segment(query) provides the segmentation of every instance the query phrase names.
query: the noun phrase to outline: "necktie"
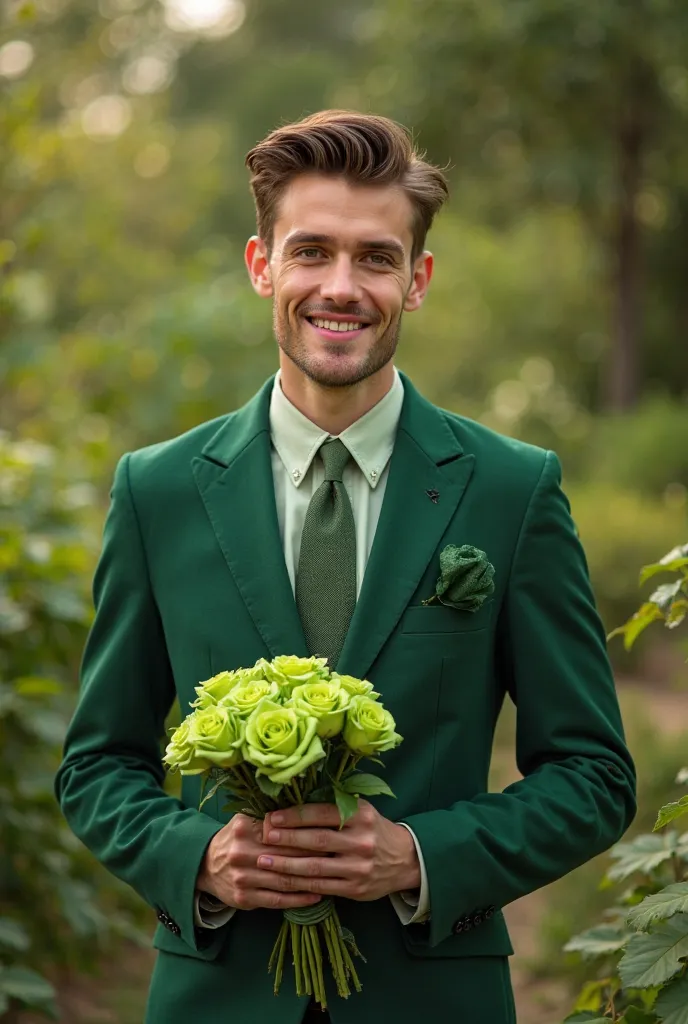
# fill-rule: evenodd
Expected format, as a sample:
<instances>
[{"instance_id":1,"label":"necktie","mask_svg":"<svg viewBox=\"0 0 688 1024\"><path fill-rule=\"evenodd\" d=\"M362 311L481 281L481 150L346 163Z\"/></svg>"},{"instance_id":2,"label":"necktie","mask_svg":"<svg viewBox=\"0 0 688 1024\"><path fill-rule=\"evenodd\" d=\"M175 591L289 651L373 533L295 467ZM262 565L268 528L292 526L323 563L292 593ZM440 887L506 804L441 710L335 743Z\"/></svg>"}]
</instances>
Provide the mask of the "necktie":
<instances>
[{"instance_id":1,"label":"necktie","mask_svg":"<svg viewBox=\"0 0 688 1024\"><path fill-rule=\"evenodd\" d=\"M356 545L354 517L349 498L342 480L343 471L351 457L343 441L336 438L322 443L319 452L325 467L324 481L313 494L305 515L296 580L296 603L302 623L309 653L319 657L327 657L329 669L335 669L356 603Z\"/></svg>"}]
</instances>

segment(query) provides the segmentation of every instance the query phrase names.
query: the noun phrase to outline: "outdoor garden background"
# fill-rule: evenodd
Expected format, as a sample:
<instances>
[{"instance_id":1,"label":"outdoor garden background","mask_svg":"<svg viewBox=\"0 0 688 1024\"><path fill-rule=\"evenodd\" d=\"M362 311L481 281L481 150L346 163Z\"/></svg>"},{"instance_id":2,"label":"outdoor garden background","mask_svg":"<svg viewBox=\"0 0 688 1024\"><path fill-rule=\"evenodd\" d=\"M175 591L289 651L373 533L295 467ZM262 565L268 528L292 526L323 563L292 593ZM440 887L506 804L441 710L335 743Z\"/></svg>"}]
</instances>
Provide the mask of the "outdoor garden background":
<instances>
[{"instance_id":1,"label":"outdoor garden background","mask_svg":"<svg viewBox=\"0 0 688 1024\"><path fill-rule=\"evenodd\" d=\"M448 168L453 197L428 239L438 264L424 309L405 319L397 361L431 401L558 452L606 628L620 625L639 604L638 570L688 538L688 6L672 0L302 0L0 0L0 964L32 967L54 982L67 1024L139 1024L154 953L147 946L155 916L100 869L66 829L52 797L52 779L77 686L79 659L91 613L90 587L114 465L122 452L175 434L243 403L278 365L269 308L250 291L241 254L254 224L243 154L272 127L324 107L344 107L390 115L409 126L431 160ZM640 812L629 834L649 829L660 805L684 792L673 780L688 758L688 672L685 639L658 626L626 653L618 639L610 643L630 746L638 765ZM582 971L578 957L561 951L569 936L591 924L607 897L596 889L607 860L603 857L506 910L518 956L512 962L521 1024L554 1024L565 1017ZM506 707L496 743L492 787L501 789L517 775L512 753L514 710ZM0 1020L29 1022L16 1001L0 1006Z\"/></svg>"}]
</instances>

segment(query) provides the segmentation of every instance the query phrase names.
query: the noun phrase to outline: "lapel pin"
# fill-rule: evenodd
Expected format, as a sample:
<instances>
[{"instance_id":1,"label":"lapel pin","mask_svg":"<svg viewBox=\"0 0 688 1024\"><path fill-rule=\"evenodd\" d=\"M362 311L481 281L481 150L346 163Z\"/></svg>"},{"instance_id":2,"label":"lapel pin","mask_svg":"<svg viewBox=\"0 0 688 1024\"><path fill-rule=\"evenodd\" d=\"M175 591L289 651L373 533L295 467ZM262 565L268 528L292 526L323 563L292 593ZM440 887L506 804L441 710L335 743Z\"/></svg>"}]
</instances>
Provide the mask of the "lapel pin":
<instances>
[{"instance_id":1,"label":"lapel pin","mask_svg":"<svg viewBox=\"0 0 688 1024\"><path fill-rule=\"evenodd\" d=\"M429 489L425 492L433 503L437 504L440 496L438 491L433 489Z\"/></svg>"}]
</instances>

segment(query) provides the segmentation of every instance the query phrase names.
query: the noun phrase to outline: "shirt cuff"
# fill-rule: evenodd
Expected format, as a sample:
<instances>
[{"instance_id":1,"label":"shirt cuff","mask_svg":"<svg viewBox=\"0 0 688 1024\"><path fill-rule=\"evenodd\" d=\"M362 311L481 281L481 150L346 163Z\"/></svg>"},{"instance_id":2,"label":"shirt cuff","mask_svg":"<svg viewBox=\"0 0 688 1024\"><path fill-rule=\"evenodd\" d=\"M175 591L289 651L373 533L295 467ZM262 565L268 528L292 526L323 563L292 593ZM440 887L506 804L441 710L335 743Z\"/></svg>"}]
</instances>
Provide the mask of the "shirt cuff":
<instances>
[{"instance_id":1,"label":"shirt cuff","mask_svg":"<svg viewBox=\"0 0 688 1024\"><path fill-rule=\"evenodd\" d=\"M230 907L209 893L197 890L195 894L194 907L194 922L197 927L208 929L217 929L226 924L236 912L236 908Z\"/></svg>"},{"instance_id":2,"label":"shirt cuff","mask_svg":"<svg viewBox=\"0 0 688 1024\"><path fill-rule=\"evenodd\" d=\"M400 893L390 893L390 900L402 924L407 925L427 921L430 915L429 890L426 867L418 839L412 829L403 822L397 822L409 831L413 839L420 867L421 882L419 890L405 890Z\"/></svg>"}]
</instances>

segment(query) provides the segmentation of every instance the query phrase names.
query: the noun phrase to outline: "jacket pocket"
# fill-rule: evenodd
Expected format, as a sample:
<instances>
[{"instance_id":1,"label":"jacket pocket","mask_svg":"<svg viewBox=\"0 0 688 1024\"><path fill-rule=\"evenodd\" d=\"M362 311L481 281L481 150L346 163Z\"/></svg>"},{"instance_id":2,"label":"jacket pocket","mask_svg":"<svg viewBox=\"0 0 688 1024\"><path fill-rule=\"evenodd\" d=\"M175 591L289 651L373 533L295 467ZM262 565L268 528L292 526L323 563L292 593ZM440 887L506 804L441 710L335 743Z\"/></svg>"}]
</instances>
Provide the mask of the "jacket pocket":
<instances>
[{"instance_id":1,"label":"jacket pocket","mask_svg":"<svg viewBox=\"0 0 688 1024\"><path fill-rule=\"evenodd\" d=\"M407 608L400 621L400 632L406 634L457 633L477 631L487 628L491 621L494 607L494 598L487 601L475 612L460 610L440 604L426 606L414 605Z\"/></svg>"}]
</instances>

